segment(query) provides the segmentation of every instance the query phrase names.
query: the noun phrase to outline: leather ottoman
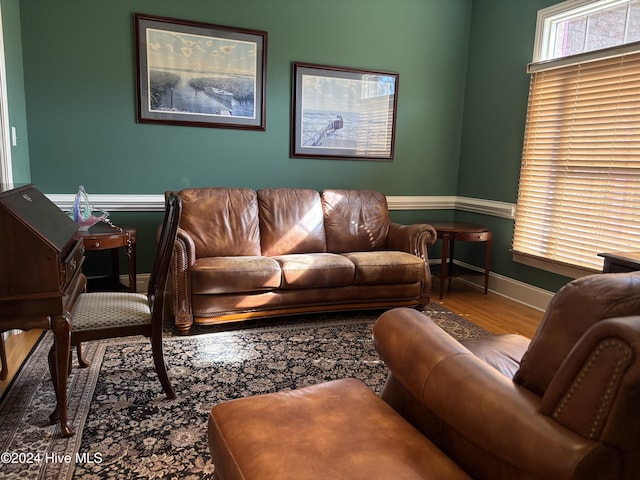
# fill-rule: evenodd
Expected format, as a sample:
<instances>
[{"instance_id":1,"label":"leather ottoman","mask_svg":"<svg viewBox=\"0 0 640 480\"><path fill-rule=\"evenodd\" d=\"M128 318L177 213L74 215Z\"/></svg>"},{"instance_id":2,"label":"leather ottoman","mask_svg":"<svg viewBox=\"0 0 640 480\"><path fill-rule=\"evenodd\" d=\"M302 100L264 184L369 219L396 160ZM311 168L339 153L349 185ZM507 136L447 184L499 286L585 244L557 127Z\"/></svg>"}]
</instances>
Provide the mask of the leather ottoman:
<instances>
[{"instance_id":1,"label":"leather ottoman","mask_svg":"<svg viewBox=\"0 0 640 480\"><path fill-rule=\"evenodd\" d=\"M312 479L388 480L431 479L453 480L470 478L430 441L359 380L343 379L300 389L233 400L215 406L210 413L208 430L209 444L219 480L242 479L248 480L281 479L303 480Z\"/></svg>"}]
</instances>

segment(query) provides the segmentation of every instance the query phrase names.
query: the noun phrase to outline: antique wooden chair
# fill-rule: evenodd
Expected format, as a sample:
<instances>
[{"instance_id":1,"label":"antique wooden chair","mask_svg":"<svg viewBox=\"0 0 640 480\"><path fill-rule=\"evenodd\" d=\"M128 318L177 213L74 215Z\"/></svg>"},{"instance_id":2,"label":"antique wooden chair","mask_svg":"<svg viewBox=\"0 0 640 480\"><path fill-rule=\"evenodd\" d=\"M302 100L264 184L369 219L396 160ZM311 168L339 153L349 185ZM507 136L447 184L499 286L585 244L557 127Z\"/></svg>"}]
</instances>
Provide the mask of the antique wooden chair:
<instances>
[{"instance_id":1,"label":"antique wooden chair","mask_svg":"<svg viewBox=\"0 0 640 480\"><path fill-rule=\"evenodd\" d=\"M176 397L169 379L164 358L162 340L163 331L165 286L178 228L182 206L180 198L174 194L168 194L166 199L164 220L159 240L152 272L150 276L147 294L128 292L98 292L81 294L72 313L71 328L71 346L78 346L78 362L81 367L87 367L88 363L83 359L80 344L88 341L139 335L150 337L155 368L166 396L171 399ZM49 357L50 369L55 386L55 359L51 350Z\"/></svg>"}]
</instances>

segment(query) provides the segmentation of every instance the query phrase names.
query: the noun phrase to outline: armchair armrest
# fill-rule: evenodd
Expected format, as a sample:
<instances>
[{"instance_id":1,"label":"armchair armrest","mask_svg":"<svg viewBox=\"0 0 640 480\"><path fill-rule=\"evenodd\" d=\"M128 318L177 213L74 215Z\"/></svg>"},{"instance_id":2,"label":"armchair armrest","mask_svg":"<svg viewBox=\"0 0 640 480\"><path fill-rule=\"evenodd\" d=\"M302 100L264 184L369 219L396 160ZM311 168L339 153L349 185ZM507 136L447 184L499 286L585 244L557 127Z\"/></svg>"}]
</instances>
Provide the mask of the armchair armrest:
<instances>
[{"instance_id":1,"label":"armchair armrest","mask_svg":"<svg viewBox=\"0 0 640 480\"><path fill-rule=\"evenodd\" d=\"M437 234L435 230L431 225L425 224L418 224L404 225L394 222L390 222L387 236L386 247L391 250L406 252L414 255L424 260L424 273L425 279L422 287L420 305L426 305L429 301L431 289L431 274L428 259L428 254L427 247L435 243L437 239Z\"/></svg>"},{"instance_id":2,"label":"armchair armrest","mask_svg":"<svg viewBox=\"0 0 640 480\"><path fill-rule=\"evenodd\" d=\"M173 304L172 305L175 324L178 331L184 332L188 331L193 322L193 316L190 291L191 292L189 271L189 267L195 263L196 259L195 245L189 233L178 227L177 237L174 248L174 255L170 273Z\"/></svg>"},{"instance_id":3,"label":"armchair armrest","mask_svg":"<svg viewBox=\"0 0 640 480\"><path fill-rule=\"evenodd\" d=\"M541 399L475 356L461 344L447 334L426 316L412 309L402 308L390 310L381 315L374 328L374 345L393 376L408 390L419 404L438 418L454 435L445 440L444 453L464 447L465 442L519 471L529 473L532 478L593 478L593 471L602 472L605 464L607 473L615 477L621 467L620 455L615 451L566 429L552 418L540 412ZM467 467L473 469L475 459L471 458Z\"/></svg>"},{"instance_id":4,"label":"armchair armrest","mask_svg":"<svg viewBox=\"0 0 640 480\"><path fill-rule=\"evenodd\" d=\"M638 416L630 413L636 411L640 401L640 392L637 387L640 382L640 315L604 319L590 327L575 345L556 373L544 394L542 402L542 412L551 416L561 424L585 437L614 445L619 444L621 436L635 435L640 428L637 420ZM630 425L629 421L635 421L636 425Z\"/></svg>"},{"instance_id":5,"label":"armchair armrest","mask_svg":"<svg viewBox=\"0 0 640 480\"><path fill-rule=\"evenodd\" d=\"M387 248L410 253L420 257L427 261L428 259L427 247L434 244L437 239L437 234L435 230L431 225L425 224L420 224L404 225L394 222L390 222L387 238Z\"/></svg>"}]
</instances>

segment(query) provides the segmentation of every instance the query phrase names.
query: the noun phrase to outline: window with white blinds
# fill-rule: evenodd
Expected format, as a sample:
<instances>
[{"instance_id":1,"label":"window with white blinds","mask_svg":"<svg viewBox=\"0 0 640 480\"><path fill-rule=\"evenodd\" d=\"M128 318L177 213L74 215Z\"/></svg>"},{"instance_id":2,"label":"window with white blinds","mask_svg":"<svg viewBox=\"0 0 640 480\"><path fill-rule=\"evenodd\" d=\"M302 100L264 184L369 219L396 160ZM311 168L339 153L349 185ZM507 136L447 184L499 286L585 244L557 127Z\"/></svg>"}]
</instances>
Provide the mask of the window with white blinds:
<instances>
[{"instance_id":1,"label":"window with white blinds","mask_svg":"<svg viewBox=\"0 0 640 480\"><path fill-rule=\"evenodd\" d=\"M640 53L627 53L620 55L534 72L531 79L513 245L514 259L532 258L548 263L571 266L586 271L601 270L603 259L596 254L602 252L640 250Z\"/></svg>"}]
</instances>

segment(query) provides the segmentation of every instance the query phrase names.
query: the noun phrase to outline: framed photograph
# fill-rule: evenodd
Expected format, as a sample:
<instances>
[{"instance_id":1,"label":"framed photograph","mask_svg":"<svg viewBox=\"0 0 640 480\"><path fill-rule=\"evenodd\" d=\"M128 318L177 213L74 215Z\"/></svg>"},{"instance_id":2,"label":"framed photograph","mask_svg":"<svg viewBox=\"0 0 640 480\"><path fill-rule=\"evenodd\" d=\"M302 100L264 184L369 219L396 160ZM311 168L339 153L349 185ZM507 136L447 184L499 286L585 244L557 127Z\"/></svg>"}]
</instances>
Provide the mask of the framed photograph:
<instances>
[{"instance_id":1,"label":"framed photograph","mask_svg":"<svg viewBox=\"0 0 640 480\"><path fill-rule=\"evenodd\" d=\"M140 14L135 14L135 36L137 71L137 122L191 126L265 130L265 98L267 33L264 32Z\"/></svg>"},{"instance_id":2,"label":"framed photograph","mask_svg":"<svg viewBox=\"0 0 640 480\"><path fill-rule=\"evenodd\" d=\"M293 63L293 82L291 156L296 157L392 160L394 152L398 83L399 77L397 73L364 70L299 63Z\"/></svg>"}]
</instances>

